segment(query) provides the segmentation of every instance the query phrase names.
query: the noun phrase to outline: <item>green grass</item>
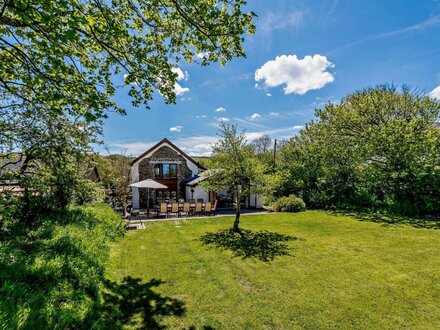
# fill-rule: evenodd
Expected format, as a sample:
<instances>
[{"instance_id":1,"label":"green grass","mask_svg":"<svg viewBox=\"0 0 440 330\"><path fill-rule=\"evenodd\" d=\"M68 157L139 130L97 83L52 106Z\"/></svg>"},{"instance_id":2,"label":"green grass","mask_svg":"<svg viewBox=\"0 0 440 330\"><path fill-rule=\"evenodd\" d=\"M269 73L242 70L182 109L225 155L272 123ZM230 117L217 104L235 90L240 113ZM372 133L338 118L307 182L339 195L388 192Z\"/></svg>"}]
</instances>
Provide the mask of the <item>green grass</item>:
<instances>
[{"instance_id":1,"label":"green grass","mask_svg":"<svg viewBox=\"0 0 440 330\"><path fill-rule=\"evenodd\" d=\"M297 328L314 329L398 329L440 329L440 231L402 226L386 226L370 222L361 222L349 217L330 215L316 210L293 214L277 214L242 217L241 227L253 230L266 230L299 238L286 243L291 249L291 256L278 256L271 262L264 262L257 259L235 257L230 251L213 248L202 244L199 239L204 233L227 228L232 224L232 218L196 219L178 222L159 222L148 224L145 230L131 231L113 247L108 267L108 278L117 282L128 276L139 278L145 283L154 278L165 282L151 289L161 297L176 299L184 304L184 315L153 316L158 323L171 328L208 327L219 329L293 329ZM141 298L149 300L146 304L157 306L157 297L151 299L146 295ZM166 302L157 314L174 314L165 312ZM136 328L136 320L128 327Z\"/></svg>"}]
</instances>

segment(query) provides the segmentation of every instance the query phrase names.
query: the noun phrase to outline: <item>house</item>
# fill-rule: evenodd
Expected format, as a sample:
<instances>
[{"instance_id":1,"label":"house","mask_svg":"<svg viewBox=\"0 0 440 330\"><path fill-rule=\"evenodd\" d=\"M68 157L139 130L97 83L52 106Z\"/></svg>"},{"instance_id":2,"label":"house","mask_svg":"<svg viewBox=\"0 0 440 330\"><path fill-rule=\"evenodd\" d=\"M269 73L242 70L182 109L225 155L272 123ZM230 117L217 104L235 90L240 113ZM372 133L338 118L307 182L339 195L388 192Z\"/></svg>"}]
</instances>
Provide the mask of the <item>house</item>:
<instances>
[{"instance_id":1,"label":"house","mask_svg":"<svg viewBox=\"0 0 440 330\"><path fill-rule=\"evenodd\" d=\"M203 198L204 201L211 201L220 200L226 207L232 206L233 196L227 191L211 192L199 184L209 176L209 172L195 160L184 152L170 141L165 138L146 151L131 162L131 182L134 183L148 179L152 179L168 187L167 189L159 189L150 191L150 205L156 204L163 200L165 201L171 199L177 200L182 199L186 200ZM143 208L147 208L147 203L148 193L147 189L132 187L132 203L134 209ZM254 207L258 208L262 207L262 197L252 194L244 199L243 203L245 207Z\"/></svg>"},{"instance_id":2,"label":"house","mask_svg":"<svg viewBox=\"0 0 440 330\"><path fill-rule=\"evenodd\" d=\"M146 151L131 162L131 182L133 183L148 179L152 179L165 185L169 189L164 189L152 191L150 195L154 202L169 199L187 199L192 197L197 198L204 198L204 200L209 200L209 195L204 191L191 196L187 192L187 182L195 178L206 169L167 139L165 138ZM147 189L132 187L132 198L133 208L145 208L147 204Z\"/></svg>"}]
</instances>

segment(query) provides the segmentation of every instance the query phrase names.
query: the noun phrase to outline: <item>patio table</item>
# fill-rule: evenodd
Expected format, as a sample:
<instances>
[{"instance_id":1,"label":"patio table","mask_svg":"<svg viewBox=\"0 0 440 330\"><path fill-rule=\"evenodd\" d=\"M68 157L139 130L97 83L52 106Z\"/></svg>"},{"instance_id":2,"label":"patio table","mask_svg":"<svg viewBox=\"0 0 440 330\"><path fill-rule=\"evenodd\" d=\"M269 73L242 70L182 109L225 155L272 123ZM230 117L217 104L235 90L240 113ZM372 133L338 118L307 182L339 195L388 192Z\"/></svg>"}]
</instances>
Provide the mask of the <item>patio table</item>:
<instances>
[{"instance_id":1,"label":"patio table","mask_svg":"<svg viewBox=\"0 0 440 330\"><path fill-rule=\"evenodd\" d=\"M157 213L160 209L160 205L155 204L154 207L154 208ZM179 205L179 211L182 211L184 203L178 203ZM190 204L190 207L191 211L194 211L196 204ZM168 210L171 210L173 204L169 203L167 205ZM205 207L205 203L202 203L202 211L204 211Z\"/></svg>"}]
</instances>

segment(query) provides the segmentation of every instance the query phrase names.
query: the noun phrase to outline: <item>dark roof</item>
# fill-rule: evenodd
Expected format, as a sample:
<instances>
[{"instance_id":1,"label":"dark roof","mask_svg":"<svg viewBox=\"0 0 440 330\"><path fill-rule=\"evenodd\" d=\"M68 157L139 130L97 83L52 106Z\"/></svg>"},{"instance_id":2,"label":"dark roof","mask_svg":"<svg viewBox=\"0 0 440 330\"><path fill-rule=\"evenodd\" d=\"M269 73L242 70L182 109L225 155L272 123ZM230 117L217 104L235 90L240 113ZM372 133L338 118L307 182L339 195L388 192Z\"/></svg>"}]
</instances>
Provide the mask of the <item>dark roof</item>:
<instances>
[{"instance_id":1,"label":"dark roof","mask_svg":"<svg viewBox=\"0 0 440 330\"><path fill-rule=\"evenodd\" d=\"M207 170L202 165L184 152L170 141L166 138L164 138L139 156L133 160L130 164L132 165L149 153L164 143L168 143L168 144L179 152L186 158L195 164L200 168L204 170Z\"/></svg>"},{"instance_id":2,"label":"dark roof","mask_svg":"<svg viewBox=\"0 0 440 330\"><path fill-rule=\"evenodd\" d=\"M25 154L18 152L14 152L9 154L2 154L0 158L0 177L3 177L1 185L10 184L18 184L17 177L11 180L11 176L17 175L21 170L24 164L25 158ZM27 168L23 174L25 175L29 173L31 169ZM30 167L34 167L34 164L29 164Z\"/></svg>"}]
</instances>

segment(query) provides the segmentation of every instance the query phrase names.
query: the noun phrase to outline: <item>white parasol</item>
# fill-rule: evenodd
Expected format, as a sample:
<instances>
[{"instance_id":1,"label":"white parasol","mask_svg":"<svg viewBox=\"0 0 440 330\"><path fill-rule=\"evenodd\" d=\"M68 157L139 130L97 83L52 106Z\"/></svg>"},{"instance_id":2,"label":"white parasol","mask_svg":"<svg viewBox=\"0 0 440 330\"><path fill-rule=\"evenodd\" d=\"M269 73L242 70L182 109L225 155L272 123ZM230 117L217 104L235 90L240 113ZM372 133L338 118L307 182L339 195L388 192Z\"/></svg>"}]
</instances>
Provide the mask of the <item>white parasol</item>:
<instances>
[{"instance_id":1,"label":"white parasol","mask_svg":"<svg viewBox=\"0 0 440 330\"><path fill-rule=\"evenodd\" d=\"M146 179L146 180L141 181L131 184L130 183L130 187L142 188L146 188L148 189L147 208L147 219L149 216L149 206L150 198L149 200L150 194L150 189L167 189L168 187L154 180L150 179Z\"/></svg>"}]
</instances>

